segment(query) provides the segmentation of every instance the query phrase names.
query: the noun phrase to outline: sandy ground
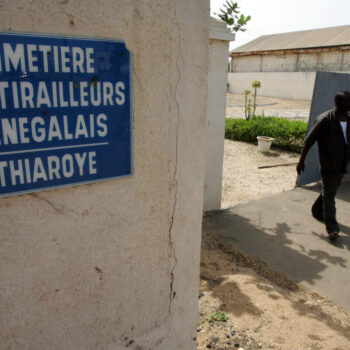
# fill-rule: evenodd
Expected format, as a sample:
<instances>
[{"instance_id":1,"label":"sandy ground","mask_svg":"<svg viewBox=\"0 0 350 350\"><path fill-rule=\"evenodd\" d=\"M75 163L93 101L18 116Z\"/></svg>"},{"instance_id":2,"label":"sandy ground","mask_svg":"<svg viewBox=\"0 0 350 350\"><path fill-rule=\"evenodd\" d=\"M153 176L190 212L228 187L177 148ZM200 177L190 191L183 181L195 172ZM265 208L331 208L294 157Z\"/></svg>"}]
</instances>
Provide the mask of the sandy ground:
<instances>
[{"instance_id":1,"label":"sandy ground","mask_svg":"<svg viewBox=\"0 0 350 350\"><path fill-rule=\"evenodd\" d=\"M298 350L350 350L350 316L335 304L308 290L272 270L264 263L237 250L234 245L220 242L209 236L203 235L202 240L200 291L199 300L199 316L197 334L198 350L211 349L242 349L246 350L269 349ZM259 166L293 163L298 162L298 155L288 152L273 150L267 154L258 153L256 145L226 140L225 147L223 185L223 208L229 207L249 200L293 189L296 178L295 165L258 169ZM226 322L221 318L227 318Z\"/></svg>"},{"instance_id":2,"label":"sandy ground","mask_svg":"<svg viewBox=\"0 0 350 350\"><path fill-rule=\"evenodd\" d=\"M283 151L279 151L273 148L267 153L262 153L257 150L257 145L249 143L225 140L225 146L223 174L222 208L226 208L248 200L258 199L268 195L274 194L293 189L296 181L296 163L299 159L299 155L295 153ZM290 164L292 165L279 166L268 168L257 168L263 166L271 166L280 164Z\"/></svg>"}]
</instances>

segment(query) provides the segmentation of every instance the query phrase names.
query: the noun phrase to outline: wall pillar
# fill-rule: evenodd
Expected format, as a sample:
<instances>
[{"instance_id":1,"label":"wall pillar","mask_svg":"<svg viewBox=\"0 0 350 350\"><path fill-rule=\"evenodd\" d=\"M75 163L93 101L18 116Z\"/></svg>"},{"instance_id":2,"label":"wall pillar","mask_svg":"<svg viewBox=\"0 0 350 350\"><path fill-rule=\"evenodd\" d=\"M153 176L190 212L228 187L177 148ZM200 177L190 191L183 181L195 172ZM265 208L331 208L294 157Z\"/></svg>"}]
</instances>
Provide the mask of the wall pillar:
<instances>
[{"instance_id":1,"label":"wall pillar","mask_svg":"<svg viewBox=\"0 0 350 350\"><path fill-rule=\"evenodd\" d=\"M227 70L227 64L229 53L229 43L234 40L234 36L224 23L211 18L211 24L209 48L208 97L206 143L205 178L204 197L204 211L220 209L221 205L222 179L222 174L224 150L225 122L226 106L227 80L228 73Z\"/></svg>"}]
</instances>

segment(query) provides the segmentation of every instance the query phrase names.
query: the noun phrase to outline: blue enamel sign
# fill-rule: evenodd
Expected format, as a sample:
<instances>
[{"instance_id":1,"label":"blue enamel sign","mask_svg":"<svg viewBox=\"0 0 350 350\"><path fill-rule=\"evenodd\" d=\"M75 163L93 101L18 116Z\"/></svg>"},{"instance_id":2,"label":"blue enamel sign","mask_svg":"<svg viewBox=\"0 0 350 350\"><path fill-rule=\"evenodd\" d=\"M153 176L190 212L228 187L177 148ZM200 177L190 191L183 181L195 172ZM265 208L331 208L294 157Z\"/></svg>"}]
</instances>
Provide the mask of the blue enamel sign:
<instances>
[{"instance_id":1,"label":"blue enamel sign","mask_svg":"<svg viewBox=\"0 0 350 350\"><path fill-rule=\"evenodd\" d=\"M3 32L0 36L0 196L31 192L56 187L88 183L132 175L131 146L131 58L124 42L110 40L30 35Z\"/></svg>"}]
</instances>

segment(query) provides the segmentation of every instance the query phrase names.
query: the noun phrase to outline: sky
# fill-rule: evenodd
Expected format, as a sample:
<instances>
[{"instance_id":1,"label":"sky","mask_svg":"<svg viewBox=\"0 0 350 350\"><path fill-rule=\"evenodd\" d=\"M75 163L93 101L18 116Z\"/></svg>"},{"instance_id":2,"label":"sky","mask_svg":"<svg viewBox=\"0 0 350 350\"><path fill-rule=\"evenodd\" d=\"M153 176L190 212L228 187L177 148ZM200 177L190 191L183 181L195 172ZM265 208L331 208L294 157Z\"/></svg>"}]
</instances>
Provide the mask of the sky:
<instances>
[{"instance_id":1,"label":"sky","mask_svg":"<svg viewBox=\"0 0 350 350\"><path fill-rule=\"evenodd\" d=\"M263 35L329 27L345 25L350 25L350 0L294 0L290 1L284 0L233 0L238 3L240 10L245 16L249 15L253 18L248 22L246 32L237 32L235 41L231 42L230 46L230 50L240 46ZM226 0L210 0L211 14L215 18L214 12L219 12Z\"/></svg>"}]
</instances>

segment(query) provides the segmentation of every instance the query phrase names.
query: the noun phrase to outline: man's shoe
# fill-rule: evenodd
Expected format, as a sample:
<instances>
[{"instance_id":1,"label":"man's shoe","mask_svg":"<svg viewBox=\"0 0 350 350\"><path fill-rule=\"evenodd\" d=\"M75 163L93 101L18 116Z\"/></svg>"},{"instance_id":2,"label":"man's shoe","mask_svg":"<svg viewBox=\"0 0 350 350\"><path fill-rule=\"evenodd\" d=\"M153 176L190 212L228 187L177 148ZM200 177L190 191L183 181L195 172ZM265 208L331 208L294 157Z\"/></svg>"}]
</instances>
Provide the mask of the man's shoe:
<instances>
[{"instance_id":1,"label":"man's shoe","mask_svg":"<svg viewBox=\"0 0 350 350\"><path fill-rule=\"evenodd\" d=\"M329 238L331 241L336 240L339 236L339 232L337 231L333 231L329 233L328 234Z\"/></svg>"}]
</instances>

